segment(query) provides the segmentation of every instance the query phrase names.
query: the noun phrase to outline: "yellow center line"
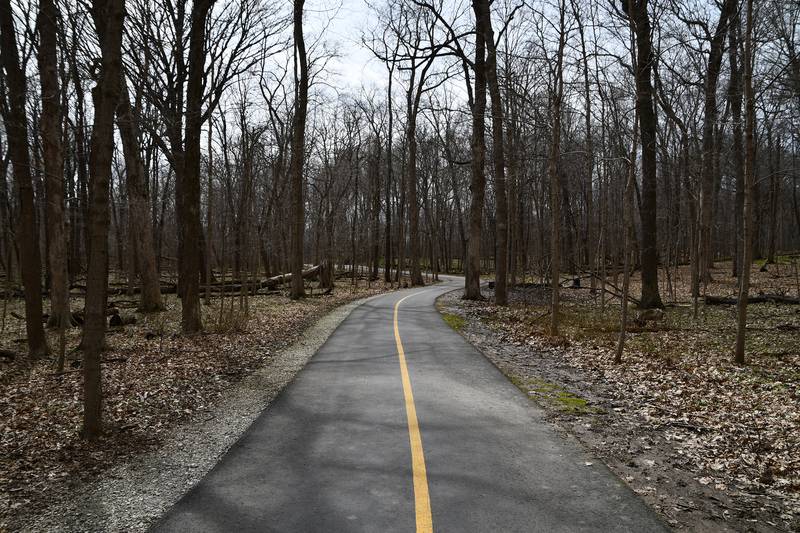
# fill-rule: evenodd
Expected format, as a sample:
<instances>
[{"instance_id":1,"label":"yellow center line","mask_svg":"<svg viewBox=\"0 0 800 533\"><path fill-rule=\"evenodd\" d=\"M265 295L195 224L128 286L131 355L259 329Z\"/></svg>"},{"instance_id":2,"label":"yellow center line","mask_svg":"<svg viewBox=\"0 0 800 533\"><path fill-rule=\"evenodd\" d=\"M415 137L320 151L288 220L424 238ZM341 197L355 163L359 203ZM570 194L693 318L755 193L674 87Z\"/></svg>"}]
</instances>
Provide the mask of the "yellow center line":
<instances>
[{"instance_id":1,"label":"yellow center line","mask_svg":"<svg viewBox=\"0 0 800 533\"><path fill-rule=\"evenodd\" d=\"M411 451L416 521L416 533L432 533L433 530L426 468L421 437L407 364L398 326L398 316L400 304L407 299L427 291L421 291L405 297L398 301L394 308L394 332L399 360L401 373L407 418Z\"/></svg>"}]
</instances>

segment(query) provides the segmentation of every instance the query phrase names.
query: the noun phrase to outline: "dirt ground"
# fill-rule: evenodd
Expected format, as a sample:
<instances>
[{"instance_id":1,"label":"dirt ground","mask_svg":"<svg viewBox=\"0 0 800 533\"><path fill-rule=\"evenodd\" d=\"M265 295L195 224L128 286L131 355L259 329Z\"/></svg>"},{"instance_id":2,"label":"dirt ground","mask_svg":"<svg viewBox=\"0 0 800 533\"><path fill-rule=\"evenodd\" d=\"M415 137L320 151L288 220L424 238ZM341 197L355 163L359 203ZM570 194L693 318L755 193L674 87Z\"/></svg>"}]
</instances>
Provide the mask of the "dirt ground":
<instances>
[{"instance_id":1,"label":"dirt ground","mask_svg":"<svg viewBox=\"0 0 800 533\"><path fill-rule=\"evenodd\" d=\"M438 302L445 319L490 359L524 392L547 411L549 419L562 431L574 435L661 514L674 528L695 531L800 531L800 306L768 303L751 305L748 323L748 365L740 367L731 363L735 324L735 306L702 306L695 321L684 286L675 284L675 299L667 298L664 319L656 323L630 327L623 365L613 365L613 351L619 332L619 300L609 296L603 311L597 294L585 289L562 289L561 337L552 337L547 332L549 289L535 283L511 290L509 307L494 307L490 290L484 302L464 302L459 291L446 295ZM755 267L753 293L796 295L793 267L785 264L760 273ZM719 264L708 294L734 296L734 280L725 274L731 265ZM688 279L687 272L673 273L673 280ZM630 294L638 294L637 279Z\"/></svg>"}]
</instances>

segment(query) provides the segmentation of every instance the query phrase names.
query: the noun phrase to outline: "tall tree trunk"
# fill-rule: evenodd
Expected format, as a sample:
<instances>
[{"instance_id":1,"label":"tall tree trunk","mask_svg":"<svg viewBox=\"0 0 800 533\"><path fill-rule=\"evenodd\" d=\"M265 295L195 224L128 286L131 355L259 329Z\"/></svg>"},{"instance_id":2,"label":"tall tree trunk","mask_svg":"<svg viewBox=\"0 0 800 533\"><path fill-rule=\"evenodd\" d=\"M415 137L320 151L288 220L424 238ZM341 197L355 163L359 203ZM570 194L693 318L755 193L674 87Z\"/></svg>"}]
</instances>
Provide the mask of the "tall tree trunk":
<instances>
[{"instance_id":1,"label":"tall tree trunk","mask_svg":"<svg viewBox=\"0 0 800 533\"><path fill-rule=\"evenodd\" d=\"M423 286L424 282L421 274L420 257L419 204L417 190L417 152L416 129L417 106L411 104L411 95L414 89L413 84L409 89L409 104L408 108L409 114L407 131L408 157L406 172L407 177L406 182L408 214L409 220L410 260L410 280L412 286ZM420 79L420 84L424 83L424 79Z\"/></svg>"},{"instance_id":2,"label":"tall tree trunk","mask_svg":"<svg viewBox=\"0 0 800 533\"><path fill-rule=\"evenodd\" d=\"M114 114L120 98L120 82L122 70L121 46L125 8L124 0L94 0L91 10L91 14L97 28L101 54L101 75L92 92L94 107L94 121L92 130L90 159L89 254L87 279L86 308L83 341L84 404L83 435L90 440L96 439L101 431L102 394L100 361L105 336L108 272L109 192L114 146Z\"/></svg>"},{"instance_id":3,"label":"tall tree trunk","mask_svg":"<svg viewBox=\"0 0 800 533\"><path fill-rule=\"evenodd\" d=\"M500 88L497 72L497 54L492 25L490 9L488 0L475 0L474 4L479 6L480 15L475 14L483 19L479 25L483 33L483 38L486 48L486 57L485 68L487 85L491 99L492 139L492 152L495 187L497 247L495 269L495 301L497 305L507 305L508 241L508 211L506 187L504 140L504 130L503 111Z\"/></svg>"},{"instance_id":4,"label":"tall tree trunk","mask_svg":"<svg viewBox=\"0 0 800 533\"><path fill-rule=\"evenodd\" d=\"M57 49L58 21L58 12L53 0L40 0L37 28L40 41L38 61L42 100L41 131L46 192L47 210L48 259L50 274L50 289L51 311L47 325L51 327L63 327L71 325L67 272L67 240L65 222L64 195L64 161L62 145L62 123L61 92L59 87Z\"/></svg>"},{"instance_id":5,"label":"tall tree trunk","mask_svg":"<svg viewBox=\"0 0 800 533\"><path fill-rule=\"evenodd\" d=\"M25 317L29 354L33 358L44 356L49 352L42 319L41 260L35 210L30 155L28 151L28 126L25 106L27 89L26 76L20 65L12 9L9 0L0 0L0 60L5 71L5 79L8 97L8 104L4 119L7 137L8 149L19 198L19 224L17 232L20 266L25 296Z\"/></svg>"},{"instance_id":6,"label":"tall tree trunk","mask_svg":"<svg viewBox=\"0 0 800 533\"><path fill-rule=\"evenodd\" d=\"M374 160L370 184L371 209L370 234L370 280L378 280L379 264L380 202L380 173L381 145L380 138L376 136L375 143L375 149Z\"/></svg>"},{"instance_id":7,"label":"tall tree trunk","mask_svg":"<svg viewBox=\"0 0 800 533\"><path fill-rule=\"evenodd\" d=\"M703 160L700 202L700 257L699 264L701 281L705 287L710 278L709 269L713 263L712 245L713 192L715 177L715 151L714 135L717 118L717 86L724 49L724 44L728 25L729 11L735 4L735 0L725 0L719 18L716 29L711 41L704 91L704 111L702 145L703 153Z\"/></svg>"},{"instance_id":8,"label":"tall tree trunk","mask_svg":"<svg viewBox=\"0 0 800 533\"><path fill-rule=\"evenodd\" d=\"M769 139L768 144L769 148L767 157L769 162L768 166L769 180L769 194L768 198L769 206L769 222L767 236L767 264L774 264L775 260L777 240L778 201L780 162L780 157L781 143L779 139L775 140L771 126L768 130Z\"/></svg>"},{"instance_id":9,"label":"tall tree trunk","mask_svg":"<svg viewBox=\"0 0 800 533\"><path fill-rule=\"evenodd\" d=\"M591 88L589 78L589 62L583 20L573 0L572 4L573 12L577 25L580 38L583 76L583 84L585 115L585 165L584 172L586 216L584 235L585 241L585 261L591 277L590 283L593 294L596 286L596 251L597 247L596 238L597 233L594 221L594 203L593 182L594 160L594 141L592 131L592 105Z\"/></svg>"},{"instance_id":10,"label":"tall tree trunk","mask_svg":"<svg viewBox=\"0 0 800 533\"><path fill-rule=\"evenodd\" d=\"M308 65L303 30L303 12L304 0L294 0L293 22L294 26L294 50L296 66L295 82L295 107L292 128L291 159L290 165L291 179L290 205L291 235L291 270L292 274L291 295L292 300L304 297L304 282L302 277L305 221L303 196L304 182L303 170L305 142L305 132L308 98Z\"/></svg>"},{"instance_id":11,"label":"tall tree trunk","mask_svg":"<svg viewBox=\"0 0 800 533\"><path fill-rule=\"evenodd\" d=\"M633 191L635 183L636 165L636 156L638 149L638 138L635 130L629 162L629 169L623 194L623 229L624 233L623 262L623 278L621 302L620 331L614 358L614 363L621 363L625 345L627 333L630 278L631 245L634 237L634 229L632 224L634 203L633 198ZM638 113L635 113L634 122L634 131L639 118Z\"/></svg>"},{"instance_id":12,"label":"tall tree trunk","mask_svg":"<svg viewBox=\"0 0 800 533\"><path fill-rule=\"evenodd\" d=\"M658 286L657 204L656 146L657 121L653 101L652 72L653 59L651 37L651 30L647 0L630 1L630 15L633 21L636 39L636 107L639 117L639 127L642 150L642 198L640 211L641 225L641 271L642 283L641 308L663 307Z\"/></svg>"},{"instance_id":13,"label":"tall tree trunk","mask_svg":"<svg viewBox=\"0 0 800 533\"><path fill-rule=\"evenodd\" d=\"M745 344L748 300L752 259L753 223L753 192L755 180L755 99L752 79L754 58L753 41L753 0L747 0L747 7L744 52L745 131L745 175L743 229L744 229L742 262L737 309L737 331L735 347L734 360L737 364L745 364Z\"/></svg>"},{"instance_id":14,"label":"tall tree trunk","mask_svg":"<svg viewBox=\"0 0 800 533\"><path fill-rule=\"evenodd\" d=\"M733 143L732 150L735 187L735 232L732 274L738 278L741 273L741 261L743 226L742 216L744 209L744 160L742 122L741 112L742 104L742 82L739 64L739 52L740 18L738 9L733 9L729 14L729 52L730 78L728 96L731 108Z\"/></svg>"},{"instance_id":15,"label":"tall tree trunk","mask_svg":"<svg viewBox=\"0 0 800 533\"><path fill-rule=\"evenodd\" d=\"M384 255L384 283L391 283L392 249L391 237L392 223L391 190L393 179L393 156L392 152L393 144L393 113L392 96L393 74L393 66L389 71L387 91L388 124L387 129L387 156L386 169L385 198Z\"/></svg>"},{"instance_id":16,"label":"tall tree trunk","mask_svg":"<svg viewBox=\"0 0 800 533\"><path fill-rule=\"evenodd\" d=\"M182 176L175 175L180 182L180 187L176 186L176 203L178 207L180 240L179 282L181 291L182 315L181 325L183 333L196 333L203 329L200 301L200 282L202 263L202 227L200 219L200 156L203 91L205 73L206 21L214 0L198 0L192 5L189 41L188 74L186 96L186 114Z\"/></svg>"},{"instance_id":17,"label":"tall tree trunk","mask_svg":"<svg viewBox=\"0 0 800 533\"><path fill-rule=\"evenodd\" d=\"M212 129L211 124L208 129L207 139L208 159L207 171L206 226L205 272L206 292L205 298L207 306L211 304L212 292L211 288L212 276L212 261L213 201L213 164ZM269 258L264 249L264 244L259 226L258 238L264 265L265 276L270 277L269 266Z\"/></svg>"},{"instance_id":18,"label":"tall tree trunk","mask_svg":"<svg viewBox=\"0 0 800 533\"><path fill-rule=\"evenodd\" d=\"M83 263L82 258L89 254L87 233L88 221L88 197L87 193L88 183L88 153L86 137L87 129L84 105L85 96L78 56L79 37L74 20L72 30L73 35L72 50L69 56L70 72L75 92L75 123L74 128L75 158L77 185L71 208L71 223L72 241L71 252L72 256L70 274L73 279L81 272Z\"/></svg>"},{"instance_id":19,"label":"tall tree trunk","mask_svg":"<svg viewBox=\"0 0 800 533\"><path fill-rule=\"evenodd\" d=\"M485 122L486 100L485 45L483 30L479 25L482 18L473 2L473 8L476 12L476 26L474 72L474 100L471 111L472 121L471 154L471 180L470 187L471 197L469 213L469 238L467 248L467 261L465 277L465 291L464 298L474 300L481 299L480 285L480 262L481 256L480 245L486 181L485 172Z\"/></svg>"},{"instance_id":20,"label":"tall tree trunk","mask_svg":"<svg viewBox=\"0 0 800 533\"><path fill-rule=\"evenodd\" d=\"M141 153L138 126L131 106L126 82L123 75L121 79L120 101L116 111L117 123L121 137L126 169L126 189L128 200L128 223L132 230L134 253L141 282L139 310L143 312L151 312L164 309L161 297L159 276L156 266L152 221L149 210L150 203L146 183L146 173Z\"/></svg>"},{"instance_id":21,"label":"tall tree trunk","mask_svg":"<svg viewBox=\"0 0 800 533\"><path fill-rule=\"evenodd\" d=\"M559 6L560 16L558 52L556 57L555 76L552 98L552 133L550 151L548 162L548 173L550 185L551 229L551 299L550 334L555 336L559 335L559 317L561 246L560 232L561 220L560 212L561 200L560 167L561 111L564 88L563 67L564 51L566 44L565 9L564 0L561 0Z\"/></svg>"},{"instance_id":22,"label":"tall tree trunk","mask_svg":"<svg viewBox=\"0 0 800 533\"><path fill-rule=\"evenodd\" d=\"M399 287L402 282L402 278L406 263L406 258L405 254L406 250L406 216L405 212L406 206L406 189L404 177L405 173L405 159L403 156L400 175L399 191L397 205L397 259L396 280Z\"/></svg>"}]
</instances>

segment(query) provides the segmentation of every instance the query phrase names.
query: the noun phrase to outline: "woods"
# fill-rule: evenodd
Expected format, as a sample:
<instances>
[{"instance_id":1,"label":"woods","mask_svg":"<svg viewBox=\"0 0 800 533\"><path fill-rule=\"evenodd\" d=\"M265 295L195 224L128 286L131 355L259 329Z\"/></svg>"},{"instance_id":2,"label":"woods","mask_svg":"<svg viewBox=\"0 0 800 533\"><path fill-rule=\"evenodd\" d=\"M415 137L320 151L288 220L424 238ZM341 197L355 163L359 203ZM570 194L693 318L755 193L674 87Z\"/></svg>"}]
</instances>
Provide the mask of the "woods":
<instances>
[{"instance_id":1,"label":"woods","mask_svg":"<svg viewBox=\"0 0 800 533\"><path fill-rule=\"evenodd\" d=\"M165 309L162 293L173 287L180 298L182 335L197 335L222 319L226 296L278 289L288 280L292 300L312 290L333 291L336 271L391 287L421 286L444 273L464 275L464 298L480 300L482 281L493 280L495 305L507 306L509 290L521 282L549 286L549 334L560 335L560 293L566 284L588 285L601 311L614 299L622 306L617 359L622 362L630 301L642 310L680 305L679 284L690 285L695 320L703 321L703 307L733 297L737 306L738 335L729 357L747 365L747 308L754 266L768 270L787 256L796 270L800 245L799 154L800 71L797 5L781 0L726 0L720 3L561 0L534 5L476 0L469 8L442 0L391 0L362 6L372 24L359 29L358 44L380 74L380 82L353 84L335 76L342 54L304 0L295 0L290 8L255 0L96 0L89 6L69 0L40 0L37 4L0 0L0 58L2 62L2 166L0 170L0 254L5 332L8 302L24 297L26 358L47 359L65 329L76 327L73 312L82 312L80 363L84 378L84 436L94 440L102 434L102 353L105 348L109 288L138 298L138 312L157 315ZM736 294L713 294L711 269L727 260L738 280ZM688 266L690 281L678 272Z\"/></svg>"}]
</instances>

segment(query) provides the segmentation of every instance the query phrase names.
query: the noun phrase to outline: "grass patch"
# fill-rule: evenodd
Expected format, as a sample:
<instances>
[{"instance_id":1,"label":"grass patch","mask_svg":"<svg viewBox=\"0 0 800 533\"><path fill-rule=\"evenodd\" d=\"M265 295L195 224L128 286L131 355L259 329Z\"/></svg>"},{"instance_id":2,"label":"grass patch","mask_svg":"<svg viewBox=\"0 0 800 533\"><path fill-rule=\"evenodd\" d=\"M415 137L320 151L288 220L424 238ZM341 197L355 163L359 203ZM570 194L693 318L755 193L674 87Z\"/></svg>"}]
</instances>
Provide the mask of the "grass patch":
<instances>
[{"instance_id":1,"label":"grass patch","mask_svg":"<svg viewBox=\"0 0 800 533\"><path fill-rule=\"evenodd\" d=\"M776 254L774 260L774 264L789 265L798 260L798 254ZM762 258L754 261L754 264L760 268L764 266L767 262L767 258Z\"/></svg>"},{"instance_id":2,"label":"grass patch","mask_svg":"<svg viewBox=\"0 0 800 533\"><path fill-rule=\"evenodd\" d=\"M567 390L558 384L538 378L521 378L514 376L508 376L511 382L528 395L529 399L536 401L548 407L567 414L580 415L602 413L602 409L590 405L589 401Z\"/></svg>"},{"instance_id":3,"label":"grass patch","mask_svg":"<svg viewBox=\"0 0 800 533\"><path fill-rule=\"evenodd\" d=\"M456 331L460 331L464 327L466 322L464 318L458 315L453 314L449 313L442 313L442 318L450 327Z\"/></svg>"}]
</instances>

